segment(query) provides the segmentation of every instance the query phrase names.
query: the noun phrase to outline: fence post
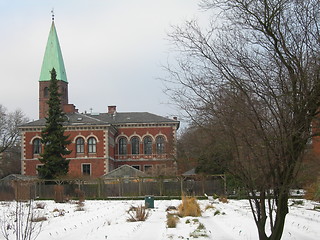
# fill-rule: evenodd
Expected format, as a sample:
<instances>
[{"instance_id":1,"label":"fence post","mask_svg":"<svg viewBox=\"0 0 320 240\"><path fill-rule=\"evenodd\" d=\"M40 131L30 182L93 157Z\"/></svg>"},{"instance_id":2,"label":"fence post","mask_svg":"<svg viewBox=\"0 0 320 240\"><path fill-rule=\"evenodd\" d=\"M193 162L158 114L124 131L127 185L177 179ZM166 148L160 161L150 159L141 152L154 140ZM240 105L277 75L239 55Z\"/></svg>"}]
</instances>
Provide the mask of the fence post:
<instances>
[{"instance_id":1,"label":"fence post","mask_svg":"<svg viewBox=\"0 0 320 240\"><path fill-rule=\"evenodd\" d=\"M161 197L163 194L163 179L161 175L158 179L159 181L159 193Z\"/></svg>"},{"instance_id":2,"label":"fence post","mask_svg":"<svg viewBox=\"0 0 320 240\"><path fill-rule=\"evenodd\" d=\"M185 178L181 176L180 178L179 176L180 180L180 188L181 192L180 196L183 196L183 183L184 179L182 178Z\"/></svg>"},{"instance_id":3,"label":"fence post","mask_svg":"<svg viewBox=\"0 0 320 240\"><path fill-rule=\"evenodd\" d=\"M227 195L227 185L226 180L227 182L226 175L227 174L223 174L224 178L223 176L224 184L224 194Z\"/></svg>"},{"instance_id":4,"label":"fence post","mask_svg":"<svg viewBox=\"0 0 320 240\"><path fill-rule=\"evenodd\" d=\"M142 195L141 190L141 182L143 179L139 177L138 178L138 189L139 193L138 193L140 197Z\"/></svg>"},{"instance_id":5,"label":"fence post","mask_svg":"<svg viewBox=\"0 0 320 240\"><path fill-rule=\"evenodd\" d=\"M121 189L122 185L121 187L122 183L122 179L120 178L118 179L119 183L119 196L122 196L122 190L121 192L122 187Z\"/></svg>"}]
</instances>

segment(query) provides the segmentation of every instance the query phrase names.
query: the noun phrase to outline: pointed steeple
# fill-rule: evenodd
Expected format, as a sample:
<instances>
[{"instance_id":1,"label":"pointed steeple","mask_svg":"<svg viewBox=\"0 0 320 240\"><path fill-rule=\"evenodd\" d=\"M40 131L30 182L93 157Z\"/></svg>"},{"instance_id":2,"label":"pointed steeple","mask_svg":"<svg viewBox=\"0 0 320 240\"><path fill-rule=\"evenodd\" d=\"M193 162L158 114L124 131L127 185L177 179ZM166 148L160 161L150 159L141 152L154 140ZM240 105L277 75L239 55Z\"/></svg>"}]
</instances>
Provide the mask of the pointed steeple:
<instances>
[{"instance_id":1,"label":"pointed steeple","mask_svg":"<svg viewBox=\"0 0 320 240\"><path fill-rule=\"evenodd\" d=\"M52 23L47 43L45 53L43 60L40 77L39 81L50 81L51 77L50 72L53 68L55 68L57 75L57 80L59 80L63 81L67 83L67 78L64 63L60 46L55 26L54 21L54 17L52 17Z\"/></svg>"}]
</instances>

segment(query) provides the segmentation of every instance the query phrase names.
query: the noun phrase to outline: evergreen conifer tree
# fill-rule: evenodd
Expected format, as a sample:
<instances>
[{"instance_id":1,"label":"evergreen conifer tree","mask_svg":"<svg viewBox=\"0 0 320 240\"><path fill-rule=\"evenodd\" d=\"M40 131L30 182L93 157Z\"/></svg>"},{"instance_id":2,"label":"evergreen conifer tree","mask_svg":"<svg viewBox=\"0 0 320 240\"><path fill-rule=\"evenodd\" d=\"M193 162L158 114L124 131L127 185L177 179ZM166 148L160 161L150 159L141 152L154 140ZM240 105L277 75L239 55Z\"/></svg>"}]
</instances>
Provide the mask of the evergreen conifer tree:
<instances>
[{"instance_id":1,"label":"evergreen conifer tree","mask_svg":"<svg viewBox=\"0 0 320 240\"><path fill-rule=\"evenodd\" d=\"M72 142L68 139L69 136L64 136L64 131L63 122L67 119L61 107L61 101L60 97L61 95L58 91L58 81L56 78L56 72L54 67L51 72L51 79L49 87L49 91L50 95L48 102L49 109L48 114L46 118L46 124L41 134L42 138L42 143L44 146L44 152L40 156L40 162L44 164L37 169L41 178L49 179L53 179L67 174L69 167L69 160L66 160L64 156L70 154L72 151L67 150L66 146Z\"/></svg>"}]
</instances>

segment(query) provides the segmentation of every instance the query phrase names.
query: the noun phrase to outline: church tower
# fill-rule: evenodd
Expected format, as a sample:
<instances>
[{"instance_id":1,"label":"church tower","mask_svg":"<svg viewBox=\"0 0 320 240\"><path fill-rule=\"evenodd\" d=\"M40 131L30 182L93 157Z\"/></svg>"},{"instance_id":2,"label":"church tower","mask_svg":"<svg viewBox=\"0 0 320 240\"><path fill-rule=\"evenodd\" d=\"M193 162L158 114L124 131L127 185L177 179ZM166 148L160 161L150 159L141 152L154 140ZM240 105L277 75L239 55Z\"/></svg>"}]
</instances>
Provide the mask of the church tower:
<instances>
[{"instance_id":1,"label":"church tower","mask_svg":"<svg viewBox=\"0 0 320 240\"><path fill-rule=\"evenodd\" d=\"M48 108L47 102L50 95L48 90L50 83L51 75L50 71L55 68L57 75L58 84L61 95L61 100L62 108L64 112L77 112L73 104L68 104L68 84L65 67L59 42L54 22L54 16L52 16L52 22L49 34L45 52L42 64L41 72L39 82L39 119L43 118L47 116Z\"/></svg>"}]
</instances>

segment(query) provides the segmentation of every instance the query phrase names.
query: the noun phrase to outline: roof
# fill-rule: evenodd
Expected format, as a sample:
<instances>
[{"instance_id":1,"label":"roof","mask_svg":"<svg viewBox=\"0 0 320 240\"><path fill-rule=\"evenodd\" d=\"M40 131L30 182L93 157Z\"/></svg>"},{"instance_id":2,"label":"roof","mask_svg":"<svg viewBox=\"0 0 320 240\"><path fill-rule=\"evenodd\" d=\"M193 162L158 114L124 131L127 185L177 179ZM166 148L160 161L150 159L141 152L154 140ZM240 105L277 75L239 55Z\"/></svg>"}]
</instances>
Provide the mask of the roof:
<instances>
[{"instance_id":1,"label":"roof","mask_svg":"<svg viewBox=\"0 0 320 240\"><path fill-rule=\"evenodd\" d=\"M54 22L53 20L52 23L49 34L45 52L42 65L40 77L39 81L47 81L51 80L51 76L50 71L54 68L55 68L57 75L57 80L62 80L60 81L68 82L67 79L65 67L59 42Z\"/></svg>"},{"instance_id":2,"label":"roof","mask_svg":"<svg viewBox=\"0 0 320 240\"><path fill-rule=\"evenodd\" d=\"M182 174L182 176L186 176L186 177L190 176L194 176L197 175L195 171L195 168L194 168L192 169L191 169Z\"/></svg>"},{"instance_id":3,"label":"roof","mask_svg":"<svg viewBox=\"0 0 320 240\"><path fill-rule=\"evenodd\" d=\"M114 114L104 113L93 114L73 113L67 113L66 115L68 120L63 124L66 126L70 126L93 125L104 125L108 126L112 125L115 126L123 124L165 124L163 123L171 124L175 124L179 126L179 121L156 115L151 113L145 112L118 112ZM45 126L46 120L43 118L23 125L20 127L38 127Z\"/></svg>"},{"instance_id":4,"label":"roof","mask_svg":"<svg viewBox=\"0 0 320 240\"><path fill-rule=\"evenodd\" d=\"M143 172L129 165L123 165L119 167L102 176L102 178L109 178L130 177L142 177L147 175Z\"/></svg>"},{"instance_id":5,"label":"roof","mask_svg":"<svg viewBox=\"0 0 320 240\"><path fill-rule=\"evenodd\" d=\"M1 181L14 181L12 180L19 181L24 181L37 180L38 178L34 176L30 176L18 174L11 174L1 179L0 180Z\"/></svg>"}]
</instances>

